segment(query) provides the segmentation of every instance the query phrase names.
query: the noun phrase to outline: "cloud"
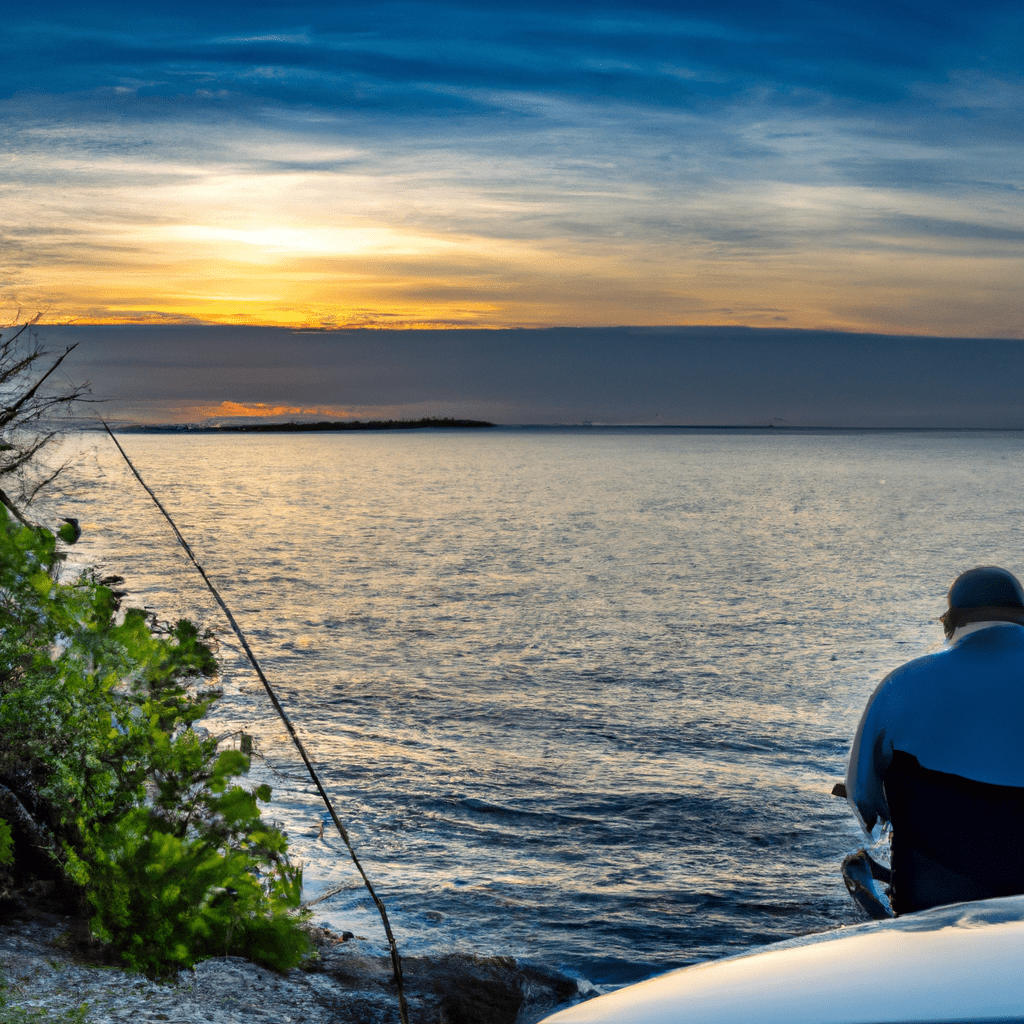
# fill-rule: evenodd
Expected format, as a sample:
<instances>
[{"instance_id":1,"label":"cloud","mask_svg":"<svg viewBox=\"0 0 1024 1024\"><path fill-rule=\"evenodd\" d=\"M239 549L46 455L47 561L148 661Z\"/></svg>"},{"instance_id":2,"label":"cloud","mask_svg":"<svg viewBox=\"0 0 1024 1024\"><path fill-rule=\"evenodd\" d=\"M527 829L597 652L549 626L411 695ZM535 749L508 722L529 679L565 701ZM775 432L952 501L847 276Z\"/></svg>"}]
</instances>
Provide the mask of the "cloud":
<instances>
[{"instance_id":1,"label":"cloud","mask_svg":"<svg viewBox=\"0 0 1024 1024\"><path fill-rule=\"evenodd\" d=\"M225 420L244 418L249 419L262 419L271 418L280 419L294 417L307 420L312 417L337 418L345 418L351 415L344 410L335 407L271 405L264 403L248 403L223 400L215 405L201 405L181 408L181 413L200 421L212 419Z\"/></svg>"},{"instance_id":2,"label":"cloud","mask_svg":"<svg viewBox=\"0 0 1024 1024\"><path fill-rule=\"evenodd\" d=\"M50 309L52 319L171 319L313 325L380 323L472 325L674 323L718 315L755 325L779 316L803 327L993 334L1018 317L1017 291L997 264L1022 256L1018 126L1013 116L1022 82L1006 40L1019 26L1005 5L982 3L967 10L919 4L757 5L752 3L507 5L373 2L336 7L299 1L285 5L186 4L159 14L96 2L12 11L0 41L0 119L5 145L0 184L6 262L0 304ZM940 320L934 298L954 301L954 320ZM985 279L984 302L967 285Z\"/></svg>"},{"instance_id":3,"label":"cloud","mask_svg":"<svg viewBox=\"0 0 1024 1024\"><path fill-rule=\"evenodd\" d=\"M796 426L897 427L1024 427L1024 343L1007 341L918 338L765 328L626 328L483 331L356 330L308 333L253 327L127 326L43 328L42 339L52 348L79 341L65 367L73 379L89 379L107 418L149 421L196 420L211 416L316 415L413 418L429 415L463 416L507 423L765 424L781 420Z\"/></svg>"},{"instance_id":4,"label":"cloud","mask_svg":"<svg viewBox=\"0 0 1024 1024\"><path fill-rule=\"evenodd\" d=\"M60 4L48 5L45 18L31 10L13 13L7 22L7 47L41 72L57 91L75 91L142 80L154 92L226 91L315 104L374 102L360 87L404 90L406 103L442 106L450 100L435 87L562 92L666 104L741 92L753 83L795 86L867 100L898 96L909 78L928 79L959 53L992 44L992 28L1005 25L1001 6L982 4L960 11L905 4L898 10L871 4L810 5L792 2L766 8L747 3L693 3L684 10L661 4L495 4L367 2L340 8L309 2L252 7L179 5L155 19L148 12L89 3L74 9ZM24 66L4 62L0 77L9 89L24 87ZM683 67L683 76L663 71Z\"/></svg>"}]
</instances>

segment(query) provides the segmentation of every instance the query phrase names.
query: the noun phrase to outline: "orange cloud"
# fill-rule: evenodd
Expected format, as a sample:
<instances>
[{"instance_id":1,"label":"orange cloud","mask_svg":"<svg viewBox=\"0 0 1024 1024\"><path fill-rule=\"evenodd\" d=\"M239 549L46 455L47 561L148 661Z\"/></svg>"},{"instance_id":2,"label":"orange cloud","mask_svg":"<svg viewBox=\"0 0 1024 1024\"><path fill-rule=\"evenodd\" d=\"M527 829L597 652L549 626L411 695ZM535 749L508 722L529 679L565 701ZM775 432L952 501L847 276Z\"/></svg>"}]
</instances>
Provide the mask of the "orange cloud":
<instances>
[{"instance_id":1,"label":"orange cloud","mask_svg":"<svg viewBox=\"0 0 1024 1024\"><path fill-rule=\"evenodd\" d=\"M307 417L320 416L327 418L349 418L351 414L340 408L315 406L311 407L276 405L261 403L248 404L226 400L216 405L202 405L193 407L187 411L192 415L204 418L239 418L297 416Z\"/></svg>"}]
</instances>

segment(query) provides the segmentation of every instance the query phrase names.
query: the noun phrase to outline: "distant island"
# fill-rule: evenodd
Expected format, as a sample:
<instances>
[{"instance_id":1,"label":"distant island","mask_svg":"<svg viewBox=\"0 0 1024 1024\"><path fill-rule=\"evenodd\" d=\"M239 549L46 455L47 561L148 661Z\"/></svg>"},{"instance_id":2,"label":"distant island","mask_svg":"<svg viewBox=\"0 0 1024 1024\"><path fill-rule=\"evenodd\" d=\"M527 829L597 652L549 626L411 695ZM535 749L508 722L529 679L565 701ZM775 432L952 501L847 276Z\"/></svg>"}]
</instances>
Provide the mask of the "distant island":
<instances>
[{"instance_id":1,"label":"distant island","mask_svg":"<svg viewBox=\"0 0 1024 1024\"><path fill-rule=\"evenodd\" d=\"M144 433L168 433L187 432L191 433L290 432L374 431L387 430L408 430L434 428L453 429L468 429L489 428L496 425L490 422L466 419L428 417L414 420L323 421L309 422L226 424L134 425L116 428L121 432Z\"/></svg>"}]
</instances>

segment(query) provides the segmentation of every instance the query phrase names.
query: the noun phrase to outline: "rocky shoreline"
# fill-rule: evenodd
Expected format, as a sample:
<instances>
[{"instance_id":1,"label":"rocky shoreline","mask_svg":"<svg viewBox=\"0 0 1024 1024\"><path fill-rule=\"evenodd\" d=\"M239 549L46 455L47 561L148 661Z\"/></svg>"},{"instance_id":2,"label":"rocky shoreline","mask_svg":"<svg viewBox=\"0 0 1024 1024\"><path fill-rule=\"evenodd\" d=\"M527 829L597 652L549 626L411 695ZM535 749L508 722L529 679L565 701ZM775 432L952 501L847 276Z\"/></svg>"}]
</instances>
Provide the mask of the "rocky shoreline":
<instances>
[{"instance_id":1,"label":"rocky shoreline","mask_svg":"<svg viewBox=\"0 0 1024 1024\"><path fill-rule=\"evenodd\" d=\"M0 1024L37 1020L108 1024L167 1022L174 1024L299 1024L400 1024L390 959L357 937L347 940L323 928L310 930L316 951L304 966L280 975L236 957L211 958L163 983L121 969L100 944L88 939L84 921L38 910L9 916L0 924L0 980L3 984ZM510 957L481 957L455 953L402 959L410 1024L534 1024L559 1006L582 996L576 980L521 964Z\"/></svg>"}]
</instances>

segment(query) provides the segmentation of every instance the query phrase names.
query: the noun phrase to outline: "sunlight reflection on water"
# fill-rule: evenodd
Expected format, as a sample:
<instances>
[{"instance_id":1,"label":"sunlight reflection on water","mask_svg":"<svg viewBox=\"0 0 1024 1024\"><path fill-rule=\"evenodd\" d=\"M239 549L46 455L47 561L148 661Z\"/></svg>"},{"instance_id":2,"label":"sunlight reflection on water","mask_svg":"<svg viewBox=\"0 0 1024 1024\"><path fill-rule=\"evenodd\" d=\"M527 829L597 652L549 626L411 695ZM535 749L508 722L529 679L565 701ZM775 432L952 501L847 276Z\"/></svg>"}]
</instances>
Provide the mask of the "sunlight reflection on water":
<instances>
[{"instance_id":1,"label":"sunlight reflection on water","mask_svg":"<svg viewBox=\"0 0 1024 1024\"><path fill-rule=\"evenodd\" d=\"M945 588L967 566L994 561L1020 573L1022 434L806 434L623 430L498 430L494 431L286 436L124 435L126 448L224 594L318 761L369 871L386 900L403 951L446 948L512 954L573 969L595 980L617 980L856 919L837 865L858 838L845 803L830 798L865 698L888 669L939 645ZM85 455L50 502L85 526L77 555L126 575L133 603L223 626L208 594L108 440L91 434L68 442ZM379 927L338 841L316 839L321 813L258 686L225 636L227 697L219 717L254 730L275 774L272 813L285 822L305 867L309 895L347 886L317 909L334 925L376 937Z\"/></svg>"}]
</instances>

